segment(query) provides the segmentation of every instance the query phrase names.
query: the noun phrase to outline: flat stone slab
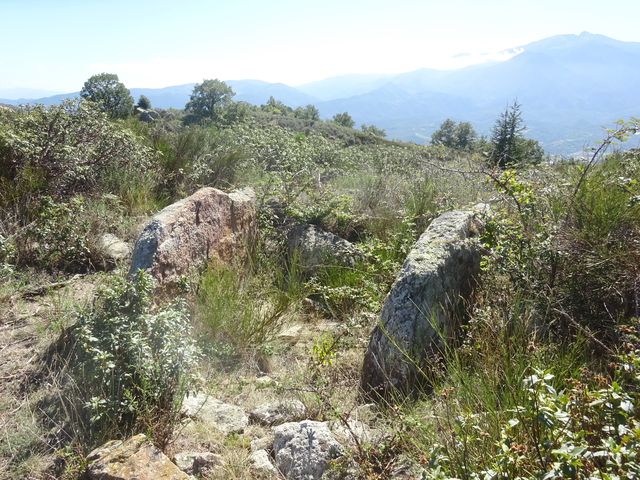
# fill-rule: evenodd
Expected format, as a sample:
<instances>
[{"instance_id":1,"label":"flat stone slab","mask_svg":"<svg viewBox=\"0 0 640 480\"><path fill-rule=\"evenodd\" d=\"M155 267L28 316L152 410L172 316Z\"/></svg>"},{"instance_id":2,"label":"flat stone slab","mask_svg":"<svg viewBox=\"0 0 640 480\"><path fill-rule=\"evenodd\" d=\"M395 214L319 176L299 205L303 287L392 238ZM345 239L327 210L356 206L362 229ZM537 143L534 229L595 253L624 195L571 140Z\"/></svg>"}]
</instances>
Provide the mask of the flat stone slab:
<instances>
[{"instance_id":1,"label":"flat stone slab","mask_svg":"<svg viewBox=\"0 0 640 480\"><path fill-rule=\"evenodd\" d=\"M118 440L111 441L96 449L89 454L87 458L88 465L86 471L86 477L90 480L188 480L192 478L182 471L165 455L157 448L150 441L145 435L139 434L124 441Z\"/></svg>"}]
</instances>

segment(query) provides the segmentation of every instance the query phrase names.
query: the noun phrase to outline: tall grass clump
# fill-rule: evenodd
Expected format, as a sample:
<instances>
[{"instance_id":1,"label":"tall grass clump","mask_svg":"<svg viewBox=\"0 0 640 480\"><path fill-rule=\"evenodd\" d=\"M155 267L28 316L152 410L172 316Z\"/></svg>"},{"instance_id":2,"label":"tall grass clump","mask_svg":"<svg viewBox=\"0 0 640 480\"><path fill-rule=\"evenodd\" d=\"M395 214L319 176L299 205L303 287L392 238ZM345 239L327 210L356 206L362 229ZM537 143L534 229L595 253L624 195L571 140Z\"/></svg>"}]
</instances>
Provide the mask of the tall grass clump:
<instances>
[{"instance_id":1,"label":"tall grass clump","mask_svg":"<svg viewBox=\"0 0 640 480\"><path fill-rule=\"evenodd\" d=\"M223 349L221 353L242 354L262 347L278 333L283 324L286 314L295 305L296 293L292 288L288 290L284 283L280 283L267 273L247 271L237 267L212 264L203 272L198 285L194 309L194 317L202 327L204 337L214 341L212 345Z\"/></svg>"}]
</instances>

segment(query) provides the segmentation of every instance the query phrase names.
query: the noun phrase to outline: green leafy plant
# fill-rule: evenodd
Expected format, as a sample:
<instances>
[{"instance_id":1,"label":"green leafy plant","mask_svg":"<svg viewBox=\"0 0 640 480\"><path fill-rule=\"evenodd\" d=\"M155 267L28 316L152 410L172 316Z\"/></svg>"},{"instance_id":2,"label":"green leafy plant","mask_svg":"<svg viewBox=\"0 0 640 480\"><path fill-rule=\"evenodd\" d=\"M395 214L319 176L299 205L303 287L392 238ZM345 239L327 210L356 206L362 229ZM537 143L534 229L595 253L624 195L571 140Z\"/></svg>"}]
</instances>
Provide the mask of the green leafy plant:
<instances>
[{"instance_id":1,"label":"green leafy plant","mask_svg":"<svg viewBox=\"0 0 640 480\"><path fill-rule=\"evenodd\" d=\"M89 446L96 445L108 439L126 436L139 431L148 432L159 446L164 447L171 438L174 429L179 422L182 399L195 382L194 367L199 355L190 333L190 322L185 306L180 301L164 309L155 310L152 305L153 280L141 270L132 282L116 279L112 286L99 292L94 307L81 315L76 328L77 343L70 367L72 382L68 388L70 393L66 402L72 404L66 411L77 413L71 418L80 437Z\"/></svg>"}]
</instances>

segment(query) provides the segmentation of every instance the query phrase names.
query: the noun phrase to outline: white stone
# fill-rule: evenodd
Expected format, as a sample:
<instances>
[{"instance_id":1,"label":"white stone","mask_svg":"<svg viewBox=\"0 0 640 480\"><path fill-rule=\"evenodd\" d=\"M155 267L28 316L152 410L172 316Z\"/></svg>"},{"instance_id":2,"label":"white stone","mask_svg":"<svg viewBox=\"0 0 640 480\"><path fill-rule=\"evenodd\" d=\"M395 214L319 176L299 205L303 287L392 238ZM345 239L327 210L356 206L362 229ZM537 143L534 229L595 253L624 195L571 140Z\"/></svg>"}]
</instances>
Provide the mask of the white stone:
<instances>
[{"instance_id":1,"label":"white stone","mask_svg":"<svg viewBox=\"0 0 640 480\"><path fill-rule=\"evenodd\" d=\"M269 455L267 451L263 449L252 452L249 458L253 468L257 471L261 471L274 474L277 473L277 470L273 464Z\"/></svg>"}]
</instances>

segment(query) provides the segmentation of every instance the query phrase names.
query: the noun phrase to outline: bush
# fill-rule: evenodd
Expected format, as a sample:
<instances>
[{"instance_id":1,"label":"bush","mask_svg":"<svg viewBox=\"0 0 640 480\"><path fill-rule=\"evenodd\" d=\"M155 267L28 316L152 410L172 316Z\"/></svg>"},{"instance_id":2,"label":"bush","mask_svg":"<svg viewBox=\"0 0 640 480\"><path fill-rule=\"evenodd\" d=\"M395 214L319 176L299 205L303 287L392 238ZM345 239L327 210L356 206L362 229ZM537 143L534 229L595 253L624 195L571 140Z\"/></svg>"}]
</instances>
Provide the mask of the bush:
<instances>
[{"instance_id":1,"label":"bush","mask_svg":"<svg viewBox=\"0 0 640 480\"><path fill-rule=\"evenodd\" d=\"M153 310L152 303L153 280L141 270L132 282L117 279L112 286L99 292L93 307L81 316L75 329L77 342L70 369L73 382L66 402L70 404L66 411L75 413L71 419L78 435L76 439L89 448L110 439L125 437L141 431L149 434L160 447L166 446L180 418L183 397L194 383L194 369L198 353L190 334L190 321L184 305L180 301L162 310Z\"/></svg>"},{"instance_id":2,"label":"bush","mask_svg":"<svg viewBox=\"0 0 640 480\"><path fill-rule=\"evenodd\" d=\"M84 214L86 204L82 197L75 197L68 202L64 203L55 202L51 197L46 196L41 198L41 204L36 219L25 230L22 240L19 244L18 259L19 263L34 265L50 271L57 270L72 272L83 272L90 268L92 257L89 244L90 226Z\"/></svg>"},{"instance_id":3,"label":"bush","mask_svg":"<svg viewBox=\"0 0 640 480\"><path fill-rule=\"evenodd\" d=\"M30 193L47 194L57 198L68 196L76 193L93 191L100 185L102 176L108 169L116 169L122 173L144 171L150 166L151 152L132 134L115 123L110 122L105 114L98 111L86 102L68 101L59 106L46 107L39 105L5 113L0 116L0 167L0 200L5 205L9 202L20 202L21 194ZM6 198L6 191L15 193ZM7 184L13 184L13 188L7 188Z\"/></svg>"}]
</instances>

